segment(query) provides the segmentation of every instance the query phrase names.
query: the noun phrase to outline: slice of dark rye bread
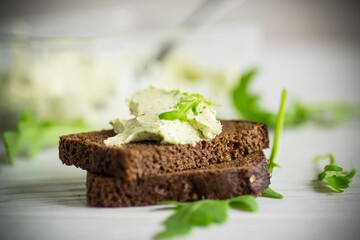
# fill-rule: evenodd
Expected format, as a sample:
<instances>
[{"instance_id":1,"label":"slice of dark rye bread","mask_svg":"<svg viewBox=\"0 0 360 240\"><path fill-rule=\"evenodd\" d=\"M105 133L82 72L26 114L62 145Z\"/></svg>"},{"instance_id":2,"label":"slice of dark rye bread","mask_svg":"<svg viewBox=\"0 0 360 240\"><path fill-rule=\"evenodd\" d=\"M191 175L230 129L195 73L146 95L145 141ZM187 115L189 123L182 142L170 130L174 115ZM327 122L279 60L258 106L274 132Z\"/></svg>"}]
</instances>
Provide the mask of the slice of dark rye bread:
<instances>
[{"instance_id":1,"label":"slice of dark rye bread","mask_svg":"<svg viewBox=\"0 0 360 240\"><path fill-rule=\"evenodd\" d=\"M161 144L154 142L144 142L125 144L120 147L108 147L102 142L107 138L116 134L111 130L105 130L85 133L73 134L60 137L59 150L59 156L63 163L67 165L74 165L90 172L97 174L109 176L127 180L132 180L146 176L155 175L193 169L206 168L210 165L240 159L250 153L257 152L269 147L268 129L266 124L246 121L221 121L223 128L222 133L209 141L202 141L195 144L180 144L176 145L168 144Z\"/></svg>"},{"instance_id":2,"label":"slice of dark rye bread","mask_svg":"<svg viewBox=\"0 0 360 240\"><path fill-rule=\"evenodd\" d=\"M270 184L269 173L267 167L266 159L263 152L250 153L240 161L236 161L211 165L208 169L195 169L172 173L168 173L150 176L141 179L126 181L117 178L98 175L88 172L86 186L86 196L88 205L102 207L117 207L138 206L153 205L160 201L190 201L204 199L226 199L241 195L250 194L257 196L261 194Z\"/></svg>"}]
</instances>

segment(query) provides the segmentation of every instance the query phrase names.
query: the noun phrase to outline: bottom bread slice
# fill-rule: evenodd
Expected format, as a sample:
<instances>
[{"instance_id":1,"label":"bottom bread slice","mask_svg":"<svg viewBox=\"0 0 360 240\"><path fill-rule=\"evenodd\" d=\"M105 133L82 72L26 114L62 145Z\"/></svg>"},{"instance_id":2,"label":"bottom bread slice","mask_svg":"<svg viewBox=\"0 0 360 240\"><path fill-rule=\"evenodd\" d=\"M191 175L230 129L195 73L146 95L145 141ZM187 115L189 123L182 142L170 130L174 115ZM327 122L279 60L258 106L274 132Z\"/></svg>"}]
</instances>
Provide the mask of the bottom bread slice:
<instances>
[{"instance_id":1,"label":"bottom bread slice","mask_svg":"<svg viewBox=\"0 0 360 240\"><path fill-rule=\"evenodd\" d=\"M92 206L113 207L142 206L155 204L160 201L192 201L202 199L225 199L247 194L259 195L269 186L270 182L269 174L265 157L263 153L258 153L247 156L252 164L244 166L233 166L225 165L213 166L209 169L203 169L191 170L173 173L150 176L140 179L129 181L122 181L116 178L99 175L88 172L86 185L87 189L86 195L88 205Z\"/></svg>"}]
</instances>

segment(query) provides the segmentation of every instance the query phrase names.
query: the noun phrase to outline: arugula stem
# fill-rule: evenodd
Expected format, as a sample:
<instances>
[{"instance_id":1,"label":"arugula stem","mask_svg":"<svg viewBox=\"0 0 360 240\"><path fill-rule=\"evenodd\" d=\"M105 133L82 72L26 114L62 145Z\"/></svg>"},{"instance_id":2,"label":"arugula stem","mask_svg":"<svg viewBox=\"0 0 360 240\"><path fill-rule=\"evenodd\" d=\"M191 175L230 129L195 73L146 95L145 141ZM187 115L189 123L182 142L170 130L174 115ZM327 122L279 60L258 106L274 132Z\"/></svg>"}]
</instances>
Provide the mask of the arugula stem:
<instances>
[{"instance_id":1,"label":"arugula stem","mask_svg":"<svg viewBox=\"0 0 360 240\"><path fill-rule=\"evenodd\" d=\"M275 128L274 140L272 149L269 161L270 162L268 166L270 174L271 173L272 173L274 167L278 166L275 162L276 157L278 148L279 140L280 135L284 124L285 108L286 97L287 93L286 89L284 89L282 90L281 101L280 106L276 121Z\"/></svg>"},{"instance_id":2,"label":"arugula stem","mask_svg":"<svg viewBox=\"0 0 360 240\"><path fill-rule=\"evenodd\" d=\"M336 164L335 157L330 153L322 155L320 155L316 156L314 159L315 162L318 161L328 158L329 158L329 164L334 165Z\"/></svg>"}]
</instances>

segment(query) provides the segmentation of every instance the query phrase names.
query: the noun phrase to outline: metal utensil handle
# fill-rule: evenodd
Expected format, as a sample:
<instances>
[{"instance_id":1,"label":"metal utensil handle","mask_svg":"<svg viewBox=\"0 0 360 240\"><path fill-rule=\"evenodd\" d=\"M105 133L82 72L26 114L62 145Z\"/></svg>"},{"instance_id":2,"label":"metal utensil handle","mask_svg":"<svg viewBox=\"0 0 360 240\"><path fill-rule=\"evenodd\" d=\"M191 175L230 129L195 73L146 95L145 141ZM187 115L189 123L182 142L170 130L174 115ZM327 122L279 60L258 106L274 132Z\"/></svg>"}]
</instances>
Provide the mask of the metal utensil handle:
<instances>
[{"instance_id":1,"label":"metal utensil handle","mask_svg":"<svg viewBox=\"0 0 360 240\"><path fill-rule=\"evenodd\" d=\"M209 27L210 26L227 14L236 7L240 4L246 0L207 0L195 11L181 24L185 27L194 28L194 27L201 28ZM163 60L168 53L176 46L177 38L171 38L162 43L159 50L155 56L155 60L159 61Z\"/></svg>"}]
</instances>

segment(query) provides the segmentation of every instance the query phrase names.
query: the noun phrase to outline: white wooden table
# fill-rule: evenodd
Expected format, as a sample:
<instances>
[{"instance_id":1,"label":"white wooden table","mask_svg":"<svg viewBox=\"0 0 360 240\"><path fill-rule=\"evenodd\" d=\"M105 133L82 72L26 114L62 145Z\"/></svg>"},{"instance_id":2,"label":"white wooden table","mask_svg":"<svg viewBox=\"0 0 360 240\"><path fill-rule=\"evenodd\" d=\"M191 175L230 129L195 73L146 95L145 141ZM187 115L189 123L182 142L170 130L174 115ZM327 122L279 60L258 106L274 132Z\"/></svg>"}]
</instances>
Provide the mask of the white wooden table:
<instances>
[{"instance_id":1,"label":"white wooden table","mask_svg":"<svg viewBox=\"0 0 360 240\"><path fill-rule=\"evenodd\" d=\"M285 196L282 200L263 198L258 198L260 209L256 214L231 210L227 223L203 229L197 227L186 239L342 239L357 239L360 233L360 175L356 174L349 189L340 194L319 192L316 183L316 166L312 160L315 154L333 152L345 170L354 167L360 169L359 155L360 151L358 138L360 131L358 127L355 131L351 125L332 130L309 128L288 131L283 135L281 152L279 158L282 168L275 170L271 186ZM122 208L95 208L86 206L85 193L85 171L62 165L57 155L57 148L43 150L33 162L18 158L16 166L2 166L0 176L0 235L2 239L151 239L162 227L161 223L172 211L160 211L161 206Z\"/></svg>"}]
</instances>

